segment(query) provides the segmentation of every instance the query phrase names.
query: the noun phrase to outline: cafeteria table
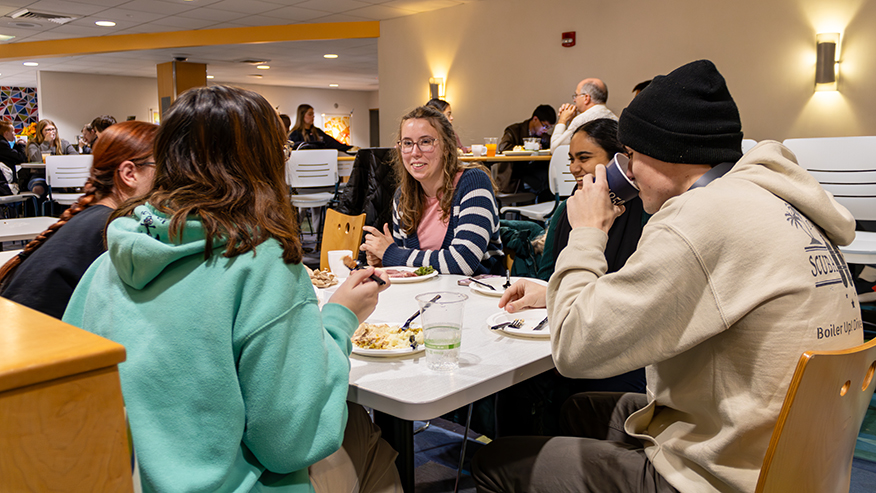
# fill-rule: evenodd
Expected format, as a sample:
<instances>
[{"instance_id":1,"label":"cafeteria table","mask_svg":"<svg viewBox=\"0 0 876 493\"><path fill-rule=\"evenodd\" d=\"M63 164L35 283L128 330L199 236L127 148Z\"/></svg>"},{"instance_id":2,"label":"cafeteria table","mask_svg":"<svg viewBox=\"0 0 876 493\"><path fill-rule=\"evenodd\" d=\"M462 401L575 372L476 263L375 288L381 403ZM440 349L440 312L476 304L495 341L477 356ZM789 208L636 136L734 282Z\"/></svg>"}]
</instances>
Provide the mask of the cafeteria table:
<instances>
[{"instance_id":1,"label":"cafeteria table","mask_svg":"<svg viewBox=\"0 0 876 493\"><path fill-rule=\"evenodd\" d=\"M509 162L515 162L550 161L552 155L548 153L540 153L537 155L520 155L516 153L513 155L509 155L499 154L495 156L475 156L468 154L460 156L459 160L463 162L479 162L488 166L494 163ZM355 160L355 156L338 156L338 162L350 162Z\"/></svg>"},{"instance_id":2,"label":"cafeteria table","mask_svg":"<svg viewBox=\"0 0 876 493\"><path fill-rule=\"evenodd\" d=\"M490 331L486 321L487 317L501 311L497 306L499 298L479 294L456 283L466 276L440 275L431 279L414 283L396 283L382 293L376 311L368 318L369 322L403 322L418 309L415 295L436 291L462 292L468 295L464 310L460 363L459 369L448 372L430 371L425 364L425 352L390 358L365 357L352 354L348 400L375 409L375 422L381 426L384 437L400 453L397 462L405 491L413 493L414 479L413 442L413 420L430 420L554 368L549 338L529 338L510 336L501 331Z\"/></svg>"},{"instance_id":3,"label":"cafeteria table","mask_svg":"<svg viewBox=\"0 0 876 493\"><path fill-rule=\"evenodd\" d=\"M0 242L4 242L26 240L30 240L59 220L57 218L49 217L25 217L27 218L4 219L0 220Z\"/></svg>"}]
</instances>

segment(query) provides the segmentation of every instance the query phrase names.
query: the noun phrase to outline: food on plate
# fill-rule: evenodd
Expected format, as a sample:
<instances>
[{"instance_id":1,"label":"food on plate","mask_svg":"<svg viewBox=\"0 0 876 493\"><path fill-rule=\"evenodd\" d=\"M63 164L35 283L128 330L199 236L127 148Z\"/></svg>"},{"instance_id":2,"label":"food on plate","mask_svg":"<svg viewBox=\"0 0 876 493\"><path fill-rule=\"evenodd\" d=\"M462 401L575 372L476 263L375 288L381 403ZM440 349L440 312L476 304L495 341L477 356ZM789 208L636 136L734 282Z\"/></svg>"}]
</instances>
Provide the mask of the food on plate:
<instances>
[{"instance_id":1,"label":"food on plate","mask_svg":"<svg viewBox=\"0 0 876 493\"><path fill-rule=\"evenodd\" d=\"M520 145L517 145L513 147L513 150L514 152L523 151L525 150L524 146Z\"/></svg>"},{"instance_id":2,"label":"food on plate","mask_svg":"<svg viewBox=\"0 0 876 493\"><path fill-rule=\"evenodd\" d=\"M312 284L318 288L324 288L332 286L338 284L338 280L335 275L327 270L322 271L318 269L315 271L311 272L310 276L311 278Z\"/></svg>"},{"instance_id":3,"label":"food on plate","mask_svg":"<svg viewBox=\"0 0 876 493\"><path fill-rule=\"evenodd\" d=\"M352 338L352 342L358 347L364 349L401 349L410 348L412 344L410 336L414 335L417 346L423 344L423 336L421 328L410 328L403 331L399 324L377 324L368 322L360 324Z\"/></svg>"},{"instance_id":4,"label":"food on plate","mask_svg":"<svg viewBox=\"0 0 876 493\"><path fill-rule=\"evenodd\" d=\"M351 270L355 270L358 266L357 262L354 260L348 255L347 255L343 257L342 256L341 260L345 266Z\"/></svg>"},{"instance_id":5,"label":"food on plate","mask_svg":"<svg viewBox=\"0 0 876 493\"><path fill-rule=\"evenodd\" d=\"M384 270L390 278L410 278L423 276L428 275L436 271L432 266L424 266L420 267L413 271L409 270L395 269L390 268Z\"/></svg>"}]
</instances>

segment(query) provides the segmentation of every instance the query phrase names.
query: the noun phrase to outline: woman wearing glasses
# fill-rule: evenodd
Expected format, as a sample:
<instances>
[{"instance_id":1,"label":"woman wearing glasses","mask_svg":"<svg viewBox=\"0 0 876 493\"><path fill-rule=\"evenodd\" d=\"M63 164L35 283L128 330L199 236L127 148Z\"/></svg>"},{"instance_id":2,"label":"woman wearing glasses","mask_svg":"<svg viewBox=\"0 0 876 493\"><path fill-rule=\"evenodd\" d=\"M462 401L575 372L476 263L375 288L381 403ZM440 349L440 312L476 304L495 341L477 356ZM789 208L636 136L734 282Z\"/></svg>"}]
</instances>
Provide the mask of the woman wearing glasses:
<instances>
[{"instance_id":1,"label":"woman wearing glasses","mask_svg":"<svg viewBox=\"0 0 876 493\"><path fill-rule=\"evenodd\" d=\"M21 253L0 267L0 293L4 297L60 319L79 280L92 262L104 251L103 231L110 213L129 197L140 195L151 188L154 171L152 146L158 127L150 123L131 121L111 127L95 147L93 165L82 196L62 214L58 221L25 246Z\"/></svg>"},{"instance_id":2,"label":"woman wearing glasses","mask_svg":"<svg viewBox=\"0 0 876 493\"><path fill-rule=\"evenodd\" d=\"M399 184L394 200L392 232L386 224L383 232L366 225L367 236L360 249L367 253L369 264L388 266L431 266L443 274L470 275L502 271L502 247L499 231L498 210L490 175L482 165L460 163L457 156L454 133L449 120L432 107L419 107L402 118L394 165Z\"/></svg>"}]
</instances>

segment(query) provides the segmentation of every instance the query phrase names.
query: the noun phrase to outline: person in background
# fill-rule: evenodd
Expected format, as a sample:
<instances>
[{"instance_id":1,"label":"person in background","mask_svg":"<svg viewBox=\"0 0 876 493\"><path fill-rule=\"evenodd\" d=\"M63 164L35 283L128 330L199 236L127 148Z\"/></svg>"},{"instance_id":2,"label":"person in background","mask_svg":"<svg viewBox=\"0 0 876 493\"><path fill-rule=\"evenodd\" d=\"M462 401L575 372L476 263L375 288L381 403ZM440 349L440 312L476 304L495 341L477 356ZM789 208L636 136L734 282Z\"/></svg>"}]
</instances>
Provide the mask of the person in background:
<instances>
[{"instance_id":1,"label":"person in background","mask_svg":"<svg viewBox=\"0 0 876 493\"><path fill-rule=\"evenodd\" d=\"M77 284L89 265L104 251L103 231L110 213L128 198L141 195L151 188L154 169L152 146L158 127L150 123L133 121L123 123L105 132L103 139L96 145L90 176L86 182L83 196L63 213L58 221L25 246L21 253L8 261L0 270L0 296L60 319Z\"/></svg>"},{"instance_id":2,"label":"person in background","mask_svg":"<svg viewBox=\"0 0 876 493\"><path fill-rule=\"evenodd\" d=\"M572 104L566 103L559 108L557 123L551 138L550 148L553 153L558 146L569 144L573 131L588 121L600 118L608 118L617 120L617 116L605 106L608 96L607 86L600 79L589 78L580 81L576 88Z\"/></svg>"},{"instance_id":3,"label":"person in background","mask_svg":"<svg viewBox=\"0 0 876 493\"><path fill-rule=\"evenodd\" d=\"M106 234L108 253L98 258L81 279L62 320L125 345L127 360L118 367L144 491L279 492L401 492L395 461L396 456L361 406L347 403L352 333L376 307L379 293L389 287L388 276L369 267L352 272L320 311L309 275L302 264L302 250L284 179L286 137L277 113L262 96L247 90L219 85L191 89L181 94L164 116L154 144L156 171L152 189L123 203L111 217ZM368 278L375 273L388 282L382 287Z\"/></svg>"},{"instance_id":4,"label":"person in background","mask_svg":"<svg viewBox=\"0 0 876 493\"><path fill-rule=\"evenodd\" d=\"M84 125L81 131L82 132L78 139L78 148L80 154L91 154L91 144L96 138L96 133L90 123Z\"/></svg>"},{"instance_id":5,"label":"person in background","mask_svg":"<svg viewBox=\"0 0 876 493\"><path fill-rule=\"evenodd\" d=\"M28 161L36 163L44 162L42 154L61 155L78 155L76 148L66 140L59 137L57 128L51 120L43 119L38 122L35 128L35 135L32 140L28 142L26 149ZM24 170L19 175L19 183L25 186L21 187L36 194L43 199L48 192L48 186L45 179L45 171L33 172L33 170Z\"/></svg>"},{"instance_id":6,"label":"person in background","mask_svg":"<svg viewBox=\"0 0 876 493\"><path fill-rule=\"evenodd\" d=\"M497 186L501 192L514 193L518 191L519 184L522 182L527 190L539 196L539 201L552 200L554 196L549 191L548 174L549 163L544 161L533 161L529 162L505 163L495 163L492 171L497 182ZM539 138L541 148L549 148L550 136L549 131L556 121L556 113L550 105L539 105L534 111L530 119L506 127L497 148L497 152L503 152L513 150L515 146L523 146L524 138L535 137Z\"/></svg>"},{"instance_id":7,"label":"person in background","mask_svg":"<svg viewBox=\"0 0 876 493\"><path fill-rule=\"evenodd\" d=\"M291 118L286 114L280 114L279 117L283 124L287 136L288 136L291 130Z\"/></svg>"},{"instance_id":8,"label":"person in background","mask_svg":"<svg viewBox=\"0 0 876 493\"><path fill-rule=\"evenodd\" d=\"M452 125L454 118L452 114L452 108L450 103L438 98L432 98L424 105L433 108L442 113L449 121ZM470 152L470 148L463 145L460 138L454 130L454 136L457 148L463 153Z\"/></svg>"},{"instance_id":9,"label":"person in background","mask_svg":"<svg viewBox=\"0 0 876 493\"><path fill-rule=\"evenodd\" d=\"M525 307L548 307L552 353L557 370L569 377L599 378L646 366L647 394L603 392L576 394L563 405L566 436L501 438L480 449L471 463L478 492L525 491L531 493L565 491L698 492L754 491L769 442L801 353L809 350L826 351L850 348L863 343L863 325L854 287L837 245L848 245L854 238L854 217L797 164L791 151L776 141L763 141L743 156L741 117L724 79L712 62L699 59L657 78L621 112L617 137L631 153L627 175L637 186L644 210L653 215L644 229L636 251L618 271L607 275L604 251L608 232L624 208L612 204L604 167L597 164L593 179L585 179L566 205L572 230L547 288L521 280L506 291L498 305L513 313ZM822 328L841 323L850 330L825 338ZM826 270L812 270L813 255L822 255Z\"/></svg>"},{"instance_id":10,"label":"person in background","mask_svg":"<svg viewBox=\"0 0 876 493\"><path fill-rule=\"evenodd\" d=\"M634 93L634 97L639 95L651 82L651 80L650 79L641 82L637 84L634 87L632 91Z\"/></svg>"},{"instance_id":11,"label":"person in background","mask_svg":"<svg viewBox=\"0 0 876 493\"><path fill-rule=\"evenodd\" d=\"M2 142L0 142L0 164L5 165L8 170L4 169L0 172L0 196L17 194L18 190L16 166L27 161L25 145L21 142L16 141L14 126L9 121L0 121L0 135L2 135Z\"/></svg>"},{"instance_id":12,"label":"person in background","mask_svg":"<svg viewBox=\"0 0 876 493\"><path fill-rule=\"evenodd\" d=\"M90 142L90 146L93 147L95 142L106 129L113 125L117 123L117 121L113 116L109 115L102 115L92 119L91 126L94 134L92 139Z\"/></svg>"},{"instance_id":13,"label":"person in background","mask_svg":"<svg viewBox=\"0 0 876 493\"><path fill-rule=\"evenodd\" d=\"M319 148L327 148L353 154L359 150L359 147L344 144L338 141L314 125L315 114L312 106L305 104L301 104L297 110L295 125L289 134L289 140L296 144L307 143Z\"/></svg>"},{"instance_id":14,"label":"person in background","mask_svg":"<svg viewBox=\"0 0 876 493\"><path fill-rule=\"evenodd\" d=\"M402 117L394 163L399 186L394 198L392 232L385 223L383 232L369 225L364 228L368 233L359 249L366 252L369 265L398 266L431 266L441 273L466 275L504 272L502 244L499 234L498 209L491 180L486 168L477 163L465 164L459 161L456 151L453 129L448 118L434 108L422 106Z\"/></svg>"}]
</instances>

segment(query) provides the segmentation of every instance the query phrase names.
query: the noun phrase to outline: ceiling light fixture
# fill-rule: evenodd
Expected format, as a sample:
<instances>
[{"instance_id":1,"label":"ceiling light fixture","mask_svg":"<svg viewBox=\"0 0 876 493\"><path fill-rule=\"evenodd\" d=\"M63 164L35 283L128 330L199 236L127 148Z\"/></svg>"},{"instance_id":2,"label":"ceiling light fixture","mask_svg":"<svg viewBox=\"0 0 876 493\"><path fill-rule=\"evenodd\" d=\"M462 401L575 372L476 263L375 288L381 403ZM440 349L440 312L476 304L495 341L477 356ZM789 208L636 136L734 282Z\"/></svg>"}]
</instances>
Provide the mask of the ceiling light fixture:
<instances>
[{"instance_id":1,"label":"ceiling light fixture","mask_svg":"<svg viewBox=\"0 0 876 493\"><path fill-rule=\"evenodd\" d=\"M214 76L212 75L207 75L206 78L209 79L214 79Z\"/></svg>"},{"instance_id":2,"label":"ceiling light fixture","mask_svg":"<svg viewBox=\"0 0 876 493\"><path fill-rule=\"evenodd\" d=\"M329 84L329 87L337 87L340 85L336 83L331 83L333 84Z\"/></svg>"},{"instance_id":3,"label":"ceiling light fixture","mask_svg":"<svg viewBox=\"0 0 876 493\"><path fill-rule=\"evenodd\" d=\"M103 20L99 21L94 22L97 26L104 27L112 27L116 25L116 23L112 21L108 21Z\"/></svg>"},{"instance_id":4,"label":"ceiling light fixture","mask_svg":"<svg viewBox=\"0 0 876 493\"><path fill-rule=\"evenodd\" d=\"M263 75L261 74L250 74L247 76L251 77L256 78L263 78Z\"/></svg>"},{"instance_id":5,"label":"ceiling light fixture","mask_svg":"<svg viewBox=\"0 0 876 493\"><path fill-rule=\"evenodd\" d=\"M9 35L4 35L0 34L0 41L7 41L11 39L15 38L15 36Z\"/></svg>"},{"instance_id":6,"label":"ceiling light fixture","mask_svg":"<svg viewBox=\"0 0 876 493\"><path fill-rule=\"evenodd\" d=\"M30 67L34 67L40 65L36 62L24 62L23 65L26 66Z\"/></svg>"},{"instance_id":7,"label":"ceiling light fixture","mask_svg":"<svg viewBox=\"0 0 876 493\"><path fill-rule=\"evenodd\" d=\"M262 70L266 70L270 69L270 66L268 65L257 65L256 68Z\"/></svg>"},{"instance_id":8,"label":"ceiling light fixture","mask_svg":"<svg viewBox=\"0 0 876 493\"><path fill-rule=\"evenodd\" d=\"M338 58L338 55L336 54L326 54L325 53L324 58L329 59L334 59Z\"/></svg>"}]
</instances>

